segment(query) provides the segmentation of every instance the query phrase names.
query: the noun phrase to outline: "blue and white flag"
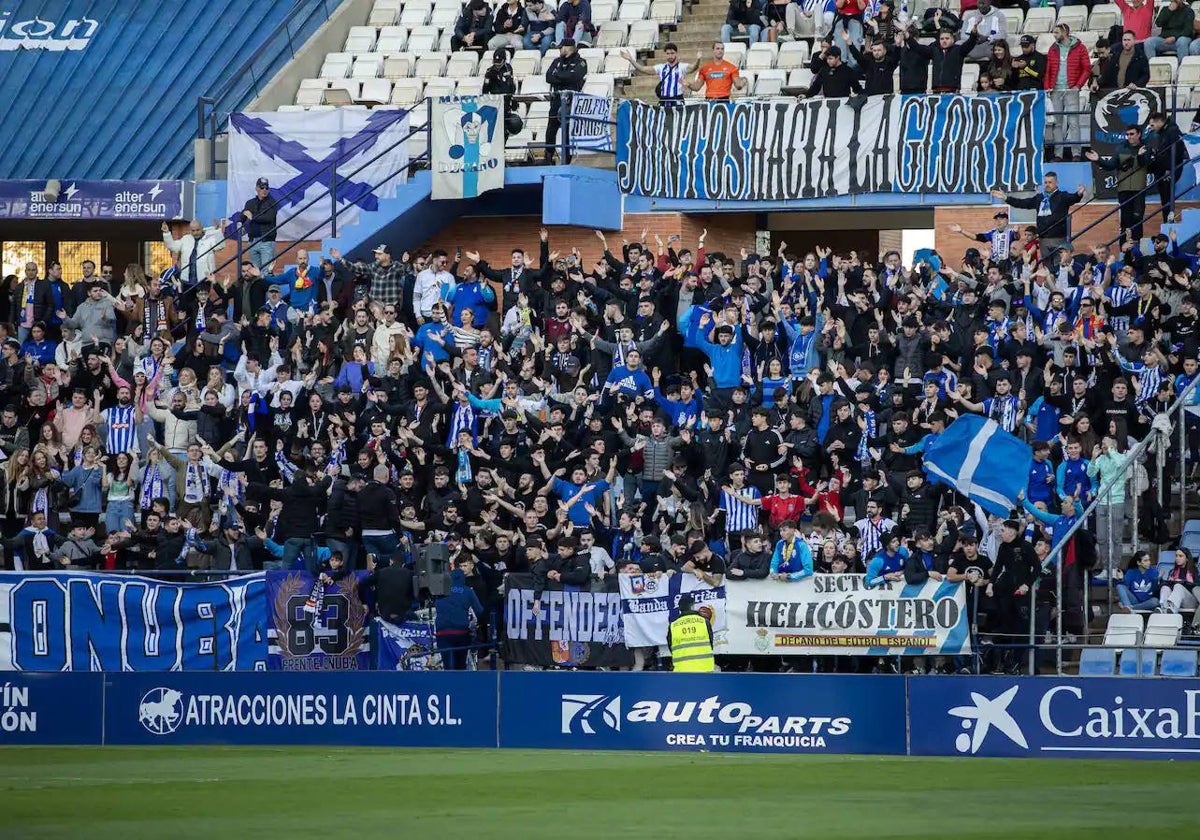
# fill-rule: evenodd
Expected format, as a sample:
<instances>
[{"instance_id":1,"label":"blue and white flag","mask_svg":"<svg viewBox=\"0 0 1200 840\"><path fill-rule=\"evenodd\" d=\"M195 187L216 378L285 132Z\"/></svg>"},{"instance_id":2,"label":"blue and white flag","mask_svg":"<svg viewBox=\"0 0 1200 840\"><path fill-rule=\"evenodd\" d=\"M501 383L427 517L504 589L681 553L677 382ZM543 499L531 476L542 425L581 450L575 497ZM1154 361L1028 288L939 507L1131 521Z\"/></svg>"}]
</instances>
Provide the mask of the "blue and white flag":
<instances>
[{"instance_id":1,"label":"blue and white flag","mask_svg":"<svg viewBox=\"0 0 1200 840\"><path fill-rule=\"evenodd\" d=\"M630 648L666 645L669 623L679 616L679 598L685 594L691 595L697 608L707 606L713 612L710 621L714 636L714 648L720 653L726 643L726 589L724 585L715 588L688 575L661 577L639 574L619 574L619 581L625 645Z\"/></svg>"},{"instance_id":2,"label":"blue and white flag","mask_svg":"<svg viewBox=\"0 0 1200 840\"><path fill-rule=\"evenodd\" d=\"M331 235L330 166L336 162L340 177L336 189L339 225L356 224L360 211L378 210L379 200L395 197L397 186L406 180L409 160L408 147L409 120L407 111L358 111L340 108L328 112L264 113L234 113L230 115L227 218L239 218L246 201L254 197L257 179L268 178L271 194L279 202L277 239L282 240L315 239Z\"/></svg>"},{"instance_id":3,"label":"blue and white flag","mask_svg":"<svg viewBox=\"0 0 1200 840\"><path fill-rule=\"evenodd\" d=\"M988 513L1006 518L1012 509L1018 506L1018 496L1026 487L1032 456L1032 449L1017 437L1005 431L994 421L973 415L958 417L924 452L924 470L931 478L953 487L979 505Z\"/></svg>"},{"instance_id":4,"label":"blue and white flag","mask_svg":"<svg viewBox=\"0 0 1200 840\"><path fill-rule=\"evenodd\" d=\"M502 95L472 97L443 96L433 99L429 128L430 134L430 160L432 171L432 199L474 198L486 192L503 188L505 167L504 140L504 105Z\"/></svg>"},{"instance_id":5,"label":"blue and white flag","mask_svg":"<svg viewBox=\"0 0 1200 840\"><path fill-rule=\"evenodd\" d=\"M612 99L608 97L574 93L571 98L570 142L573 152L590 151L613 151L613 139L615 124L612 114Z\"/></svg>"}]
</instances>

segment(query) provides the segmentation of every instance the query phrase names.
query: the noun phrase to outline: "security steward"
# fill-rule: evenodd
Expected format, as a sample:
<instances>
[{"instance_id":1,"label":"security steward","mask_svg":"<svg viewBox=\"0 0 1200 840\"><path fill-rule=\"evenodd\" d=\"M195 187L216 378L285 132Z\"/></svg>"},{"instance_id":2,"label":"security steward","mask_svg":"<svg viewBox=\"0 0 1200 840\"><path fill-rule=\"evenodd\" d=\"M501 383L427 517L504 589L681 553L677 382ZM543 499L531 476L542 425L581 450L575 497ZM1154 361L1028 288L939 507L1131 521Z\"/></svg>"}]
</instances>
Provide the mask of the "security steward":
<instances>
[{"instance_id":1,"label":"security steward","mask_svg":"<svg viewBox=\"0 0 1200 840\"><path fill-rule=\"evenodd\" d=\"M668 634L668 642L673 662L673 670L679 672L712 673L715 669L712 631L708 620L700 613L695 610L694 599L689 595L682 595L679 600L680 616L670 623Z\"/></svg>"}]
</instances>

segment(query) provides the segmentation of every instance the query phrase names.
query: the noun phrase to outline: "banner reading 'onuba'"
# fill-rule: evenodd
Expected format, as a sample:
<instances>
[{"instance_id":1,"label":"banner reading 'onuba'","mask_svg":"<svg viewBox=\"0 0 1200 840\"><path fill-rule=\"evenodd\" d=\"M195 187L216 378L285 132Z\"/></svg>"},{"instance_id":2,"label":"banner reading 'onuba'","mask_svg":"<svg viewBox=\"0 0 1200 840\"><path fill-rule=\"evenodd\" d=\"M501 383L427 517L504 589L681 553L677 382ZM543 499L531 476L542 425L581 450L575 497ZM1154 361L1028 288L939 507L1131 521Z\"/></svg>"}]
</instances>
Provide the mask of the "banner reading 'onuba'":
<instances>
[{"instance_id":1,"label":"banner reading 'onuba'","mask_svg":"<svg viewBox=\"0 0 1200 840\"><path fill-rule=\"evenodd\" d=\"M655 197L731 201L773 201L879 192L924 193L985 193L995 188L1008 192L1034 191L1040 187L1046 97L1039 90L966 97L959 95L886 95L850 99L734 101L665 107L625 100L618 106L617 169L619 186L623 193Z\"/></svg>"}]
</instances>

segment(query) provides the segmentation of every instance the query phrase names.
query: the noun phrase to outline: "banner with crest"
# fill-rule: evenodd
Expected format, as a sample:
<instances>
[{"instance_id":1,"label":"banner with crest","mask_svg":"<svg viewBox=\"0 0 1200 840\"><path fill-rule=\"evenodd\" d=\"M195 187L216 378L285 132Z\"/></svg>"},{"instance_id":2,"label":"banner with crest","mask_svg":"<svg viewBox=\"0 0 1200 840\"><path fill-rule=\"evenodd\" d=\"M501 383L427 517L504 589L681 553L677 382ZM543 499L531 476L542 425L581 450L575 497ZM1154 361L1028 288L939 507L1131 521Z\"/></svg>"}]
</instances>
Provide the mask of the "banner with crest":
<instances>
[{"instance_id":1,"label":"banner with crest","mask_svg":"<svg viewBox=\"0 0 1200 840\"><path fill-rule=\"evenodd\" d=\"M505 579L505 627L504 656L509 664L575 668L614 668L632 666L633 654L625 645L622 623L620 591L613 576L585 587L546 581L544 591L538 592L533 574L508 574Z\"/></svg>"},{"instance_id":2,"label":"banner with crest","mask_svg":"<svg viewBox=\"0 0 1200 840\"><path fill-rule=\"evenodd\" d=\"M266 572L268 609L267 652L267 670L302 671L338 671L369 670L371 666L369 637L368 607L361 590L361 582L368 572L355 572L340 580L327 583L306 571Z\"/></svg>"}]
</instances>

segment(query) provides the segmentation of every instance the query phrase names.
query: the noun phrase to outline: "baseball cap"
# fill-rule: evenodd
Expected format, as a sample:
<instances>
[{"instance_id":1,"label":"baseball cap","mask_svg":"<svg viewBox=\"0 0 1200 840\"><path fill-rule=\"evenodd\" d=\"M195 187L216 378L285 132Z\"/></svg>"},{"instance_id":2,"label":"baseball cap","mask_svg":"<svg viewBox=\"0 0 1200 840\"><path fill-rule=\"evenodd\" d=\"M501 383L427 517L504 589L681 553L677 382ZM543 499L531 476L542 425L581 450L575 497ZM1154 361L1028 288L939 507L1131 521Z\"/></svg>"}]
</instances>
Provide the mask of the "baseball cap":
<instances>
[{"instance_id":1,"label":"baseball cap","mask_svg":"<svg viewBox=\"0 0 1200 840\"><path fill-rule=\"evenodd\" d=\"M264 177L259 177L256 182L256 188L269 188L269 183L268 179Z\"/></svg>"},{"instance_id":2,"label":"baseball cap","mask_svg":"<svg viewBox=\"0 0 1200 840\"><path fill-rule=\"evenodd\" d=\"M1021 46L1031 45L1035 45L1037 41L1036 37L1026 34L1021 37L1019 42Z\"/></svg>"},{"instance_id":3,"label":"baseball cap","mask_svg":"<svg viewBox=\"0 0 1200 840\"><path fill-rule=\"evenodd\" d=\"M378 254L385 254L390 255L390 249L388 245L384 244L380 244L374 249L373 253Z\"/></svg>"}]
</instances>

